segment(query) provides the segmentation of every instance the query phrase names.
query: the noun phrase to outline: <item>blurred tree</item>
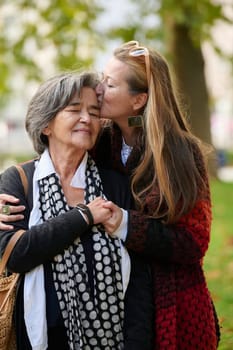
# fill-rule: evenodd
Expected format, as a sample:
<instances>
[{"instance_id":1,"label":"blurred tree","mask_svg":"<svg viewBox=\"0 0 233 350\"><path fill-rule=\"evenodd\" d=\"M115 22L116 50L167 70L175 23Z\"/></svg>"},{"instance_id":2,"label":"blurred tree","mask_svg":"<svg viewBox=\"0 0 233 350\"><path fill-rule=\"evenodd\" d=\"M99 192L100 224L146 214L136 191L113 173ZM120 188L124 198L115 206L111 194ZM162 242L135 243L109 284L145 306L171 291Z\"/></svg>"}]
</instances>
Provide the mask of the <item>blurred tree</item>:
<instances>
[{"instance_id":1,"label":"blurred tree","mask_svg":"<svg viewBox=\"0 0 233 350\"><path fill-rule=\"evenodd\" d=\"M202 43L207 40L211 41L214 46L214 43L211 38L211 29L217 20L231 21L223 14L223 4L209 0L182 0L178 2L175 0L158 0L155 4L155 0L140 0L133 3L138 9L134 12L140 14L138 17L134 16L127 28L115 28L110 30L112 37L121 35L124 39L131 40L134 38L140 41L146 42L164 53L170 62L178 90L191 125L193 132L204 141L211 144L210 116L210 102L205 75L205 64L202 52ZM215 165L211 163L211 174L215 174ZM220 53L219 48L214 48Z\"/></svg>"},{"instance_id":2,"label":"blurred tree","mask_svg":"<svg viewBox=\"0 0 233 350\"><path fill-rule=\"evenodd\" d=\"M183 0L178 3L174 0L164 0L160 9L160 13L163 20L165 31L165 37L167 45L167 51L172 63L176 77L179 90L184 98L184 103L188 106L191 126L195 134L205 141L211 144L210 121L210 102L205 75L205 64L201 46L205 40L211 40L211 29L217 20L226 19L223 14L222 6L216 2L208 0L197 1Z\"/></svg>"},{"instance_id":3,"label":"blurred tree","mask_svg":"<svg viewBox=\"0 0 233 350\"><path fill-rule=\"evenodd\" d=\"M127 0L134 6L134 10L130 9L128 19L120 26L107 30L96 29L96 20L103 10L97 0L52 0L16 0L8 1L0 0L0 104L6 101L6 96L12 88L12 76L16 81L19 70L27 81L31 79L41 80L44 74L51 75L54 67L60 70L86 68L92 65L97 51L114 38L120 38L125 41L135 39L150 44L155 47L167 57L171 64L175 73L178 89L182 97L194 133L206 142L211 143L210 124L210 105L204 70L205 66L201 46L205 40L211 40L211 29L217 20L227 20L223 13L221 4L211 0L179 0Z\"/></svg>"},{"instance_id":4,"label":"blurred tree","mask_svg":"<svg viewBox=\"0 0 233 350\"><path fill-rule=\"evenodd\" d=\"M17 79L18 71L24 76L26 81L33 80L41 80L44 75L49 74L54 67L60 70L86 68L92 65L95 54L96 46L101 47L102 44L101 39L94 30L94 26L97 16L101 12L101 8L96 0L65 0L67 1L59 0L18 0L8 1L0 0L0 7L0 105L7 101L6 97L12 89L12 77Z\"/></svg>"}]
</instances>

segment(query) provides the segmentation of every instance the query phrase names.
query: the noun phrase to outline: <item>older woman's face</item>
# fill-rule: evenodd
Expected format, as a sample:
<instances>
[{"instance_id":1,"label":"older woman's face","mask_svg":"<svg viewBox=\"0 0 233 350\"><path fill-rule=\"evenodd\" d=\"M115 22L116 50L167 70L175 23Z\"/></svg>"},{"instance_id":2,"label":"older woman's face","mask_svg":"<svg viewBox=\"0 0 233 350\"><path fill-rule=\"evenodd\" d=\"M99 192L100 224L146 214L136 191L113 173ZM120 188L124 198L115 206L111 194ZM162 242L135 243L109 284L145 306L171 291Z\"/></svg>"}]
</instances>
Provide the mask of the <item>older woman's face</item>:
<instances>
[{"instance_id":1,"label":"older woman's face","mask_svg":"<svg viewBox=\"0 0 233 350\"><path fill-rule=\"evenodd\" d=\"M49 143L49 148L53 147L61 149L61 147L66 148L85 151L91 149L94 145L100 129L100 110L97 99L96 92L91 88L86 87L82 88L80 96L76 93L68 105L56 115L56 116L49 124L47 128L45 128L44 133L48 137Z\"/></svg>"},{"instance_id":2,"label":"older woman's face","mask_svg":"<svg viewBox=\"0 0 233 350\"><path fill-rule=\"evenodd\" d=\"M99 97L101 104L101 117L111 119L115 121L125 120L129 116L135 113L132 107L134 97L129 93L129 89L128 84L126 81L126 77L129 73L129 69L128 65L113 57L107 64L104 71L103 81L98 85L97 89L97 93Z\"/></svg>"}]
</instances>

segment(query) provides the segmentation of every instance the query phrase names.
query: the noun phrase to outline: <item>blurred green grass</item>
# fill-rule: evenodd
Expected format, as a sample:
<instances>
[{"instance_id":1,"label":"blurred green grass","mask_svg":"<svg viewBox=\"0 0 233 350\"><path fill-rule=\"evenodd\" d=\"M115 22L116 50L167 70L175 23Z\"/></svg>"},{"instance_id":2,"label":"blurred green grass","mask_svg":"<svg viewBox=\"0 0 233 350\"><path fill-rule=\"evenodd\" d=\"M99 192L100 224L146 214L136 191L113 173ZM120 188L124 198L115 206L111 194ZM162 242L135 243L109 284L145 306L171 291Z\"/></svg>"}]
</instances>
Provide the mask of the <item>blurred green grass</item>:
<instances>
[{"instance_id":1,"label":"blurred green grass","mask_svg":"<svg viewBox=\"0 0 233 350\"><path fill-rule=\"evenodd\" d=\"M207 279L208 285L214 301L220 322L221 330L221 340L218 350L233 350L233 183L226 183L216 180L211 180L211 187L213 211L213 219L209 249L204 261L204 267Z\"/></svg>"}]
</instances>

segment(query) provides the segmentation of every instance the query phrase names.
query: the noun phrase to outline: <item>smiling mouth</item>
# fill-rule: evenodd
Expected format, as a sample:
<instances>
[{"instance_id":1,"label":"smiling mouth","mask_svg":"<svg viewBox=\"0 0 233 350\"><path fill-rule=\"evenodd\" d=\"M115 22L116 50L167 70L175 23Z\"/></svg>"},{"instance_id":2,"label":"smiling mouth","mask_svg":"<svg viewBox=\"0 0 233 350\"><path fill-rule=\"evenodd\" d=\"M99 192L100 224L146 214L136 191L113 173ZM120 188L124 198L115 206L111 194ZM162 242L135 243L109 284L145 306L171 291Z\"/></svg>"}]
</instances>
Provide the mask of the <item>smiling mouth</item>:
<instances>
[{"instance_id":1,"label":"smiling mouth","mask_svg":"<svg viewBox=\"0 0 233 350\"><path fill-rule=\"evenodd\" d=\"M90 130L84 129L77 129L73 130L73 132L77 132L75 133L80 132L89 133L90 135Z\"/></svg>"}]
</instances>

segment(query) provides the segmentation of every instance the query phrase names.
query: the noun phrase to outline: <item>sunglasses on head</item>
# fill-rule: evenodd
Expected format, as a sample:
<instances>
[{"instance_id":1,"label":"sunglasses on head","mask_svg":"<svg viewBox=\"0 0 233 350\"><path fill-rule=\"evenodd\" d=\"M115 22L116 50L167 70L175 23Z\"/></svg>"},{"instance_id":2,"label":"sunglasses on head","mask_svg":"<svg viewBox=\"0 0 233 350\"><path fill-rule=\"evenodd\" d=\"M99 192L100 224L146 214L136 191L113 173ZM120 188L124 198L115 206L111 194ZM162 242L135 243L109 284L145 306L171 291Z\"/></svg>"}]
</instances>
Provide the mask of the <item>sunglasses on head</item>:
<instances>
[{"instance_id":1,"label":"sunglasses on head","mask_svg":"<svg viewBox=\"0 0 233 350\"><path fill-rule=\"evenodd\" d=\"M149 88L151 72L150 68L150 64L149 51L146 47L140 46L139 47L139 43L136 41L131 41L125 44L126 49L127 48L129 48L129 55L133 57L135 57L144 56L145 58L146 71L147 77L148 86Z\"/></svg>"}]
</instances>

